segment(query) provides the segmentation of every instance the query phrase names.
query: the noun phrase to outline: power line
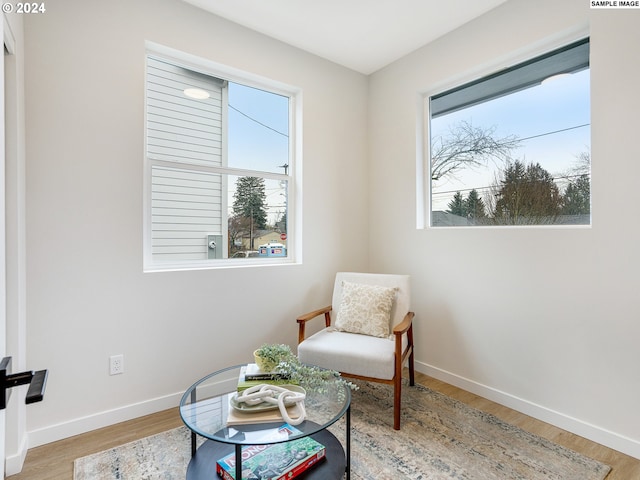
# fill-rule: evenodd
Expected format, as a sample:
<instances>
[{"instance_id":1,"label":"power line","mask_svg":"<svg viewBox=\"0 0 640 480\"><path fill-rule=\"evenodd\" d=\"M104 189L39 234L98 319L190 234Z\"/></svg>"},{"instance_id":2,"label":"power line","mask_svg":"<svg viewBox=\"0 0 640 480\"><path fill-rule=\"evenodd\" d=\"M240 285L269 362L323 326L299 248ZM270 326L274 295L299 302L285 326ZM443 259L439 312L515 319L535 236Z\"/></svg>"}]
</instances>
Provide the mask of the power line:
<instances>
[{"instance_id":1,"label":"power line","mask_svg":"<svg viewBox=\"0 0 640 480\"><path fill-rule=\"evenodd\" d=\"M243 112L230 104L228 104L229 108L230 108L254 122L287 138L289 137L289 135L279 131L276 129L270 126L265 124L254 118Z\"/></svg>"},{"instance_id":2,"label":"power line","mask_svg":"<svg viewBox=\"0 0 640 480\"><path fill-rule=\"evenodd\" d=\"M469 192L473 190L480 191L484 191L489 190L493 188L493 186L484 186L480 187L475 187L463 189L459 189L446 191L432 192L432 195L446 195L459 192L461 193L465 192ZM573 175L552 176L552 180L556 181L559 180L568 180L574 178L578 178L584 176L584 174L577 174Z\"/></svg>"},{"instance_id":3,"label":"power line","mask_svg":"<svg viewBox=\"0 0 640 480\"><path fill-rule=\"evenodd\" d=\"M579 125L562 129L531 136L523 138L519 138L518 140L523 141L527 140L541 137L549 135L563 132L571 130L585 127L590 125L590 123L586 123L586 124Z\"/></svg>"}]
</instances>

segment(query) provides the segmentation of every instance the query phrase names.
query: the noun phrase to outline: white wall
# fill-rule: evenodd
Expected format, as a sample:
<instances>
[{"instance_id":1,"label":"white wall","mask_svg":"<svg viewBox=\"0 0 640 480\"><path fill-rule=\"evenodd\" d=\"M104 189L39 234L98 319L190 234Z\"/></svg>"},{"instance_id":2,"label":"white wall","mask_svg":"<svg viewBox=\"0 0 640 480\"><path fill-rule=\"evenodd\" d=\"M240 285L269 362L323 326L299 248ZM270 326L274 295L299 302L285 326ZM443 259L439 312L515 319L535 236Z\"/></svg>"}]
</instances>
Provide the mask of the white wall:
<instances>
[{"instance_id":1,"label":"white wall","mask_svg":"<svg viewBox=\"0 0 640 480\"><path fill-rule=\"evenodd\" d=\"M265 341L295 343L297 335L296 315L329 303L334 273L339 269L367 269L366 237L368 232L366 161L367 78L175 0L64 1L47 4L47 14L26 17L27 211L28 365L32 369L49 368L50 374L44 401L27 408L31 447L116 421L177 405L182 392L197 379L217 369L251 359L251 351ZM224 269L192 272L142 273L143 118L145 39L302 88L304 105L303 214L304 264L291 266ZM108 356L124 353L125 374L108 376Z\"/></svg>"},{"instance_id":2,"label":"white wall","mask_svg":"<svg viewBox=\"0 0 640 480\"><path fill-rule=\"evenodd\" d=\"M372 271L404 272L412 275L413 305L416 312L416 357L420 370L640 458L640 385L638 381L640 322L637 273L640 268L640 225L633 206L640 203L638 121L640 106L640 66L635 48L640 42L640 10L592 11L584 0L542 1L512 0L497 9L372 75L369 89L371 173L370 246ZM415 189L417 93L439 87L454 78L478 72L497 61L590 31L591 37L593 227L587 228L416 229Z\"/></svg>"}]
</instances>

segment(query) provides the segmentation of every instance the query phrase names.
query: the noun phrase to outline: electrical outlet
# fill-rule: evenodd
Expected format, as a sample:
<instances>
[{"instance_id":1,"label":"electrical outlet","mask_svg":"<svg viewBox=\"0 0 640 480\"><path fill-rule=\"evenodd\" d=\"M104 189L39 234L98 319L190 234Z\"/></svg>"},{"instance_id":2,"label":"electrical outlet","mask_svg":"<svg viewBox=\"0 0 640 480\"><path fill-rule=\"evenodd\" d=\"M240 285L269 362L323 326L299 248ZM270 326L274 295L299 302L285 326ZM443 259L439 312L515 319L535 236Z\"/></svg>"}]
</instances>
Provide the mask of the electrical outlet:
<instances>
[{"instance_id":1,"label":"electrical outlet","mask_svg":"<svg viewBox=\"0 0 640 480\"><path fill-rule=\"evenodd\" d=\"M110 375L116 375L124 373L124 356L121 354L117 355L110 356Z\"/></svg>"}]
</instances>

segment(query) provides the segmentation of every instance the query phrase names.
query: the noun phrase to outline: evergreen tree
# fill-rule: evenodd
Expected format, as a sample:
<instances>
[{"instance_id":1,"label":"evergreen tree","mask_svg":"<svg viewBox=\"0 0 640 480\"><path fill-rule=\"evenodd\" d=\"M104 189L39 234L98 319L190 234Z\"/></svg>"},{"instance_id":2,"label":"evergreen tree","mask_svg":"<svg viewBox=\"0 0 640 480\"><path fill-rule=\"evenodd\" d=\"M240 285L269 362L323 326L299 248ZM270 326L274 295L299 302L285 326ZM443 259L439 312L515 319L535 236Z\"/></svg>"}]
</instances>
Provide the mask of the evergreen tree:
<instances>
[{"instance_id":1,"label":"evergreen tree","mask_svg":"<svg viewBox=\"0 0 640 480\"><path fill-rule=\"evenodd\" d=\"M233 215L239 219L246 219L249 232L251 249L255 248L253 243L256 230L266 228L267 220L266 201L265 182L264 178L254 177L240 177L236 184L236 190L234 194Z\"/></svg>"},{"instance_id":2,"label":"evergreen tree","mask_svg":"<svg viewBox=\"0 0 640 480\"><path fill-rule=\"evenodd\" d=\"M240 177L237 182L234 197L233 209L234 215L253 219L254 227L262 229L266 228L267 215L266 204L265 182L263 178L255 177Z\"/></svg>"},{"instance_id":3,"label":"evergreen tree","mask_svg":"<svg viewBox=\"0 0 640 480\"><path fill-rule=\"evenodd\" d=\"M588 175L581 175L575 180L570 182L565 191L563 199L562 213L565 215L573 215L590 214L590 181Z\"/></svg>"},{"instance_id":4,"label":"evergreen tree","mask_svg":"<svg viewBox=\"0 0 640 480\"><path fill-rule=\"evenodd\" d=\"M482 199L478 194L477 190L473 189L469 193L465 201L466 216L471 219L480 219L486 217L486 212L484 203Z\"/></svg>"},{"instance_id":5,"label":"evergreen tree","mask_svg":"<svg viewBox=\"0 0 640 480\"><path fill-rule=\"evenodd\" d=\"M448 207L449 208L448 212L452 214L466 218L467 212L466 206L462 195L459 191L454 194L453 199L449 202Z\"/></svg>"},{"instance_id":6,"label":"evergreen tree","mask_svg":"<svg viewBox=\"0 0 640 480\"><path fill-rule=\"evenodd\" d=\"M526 165L520 161L508 162L505 169L501 172L502 178L498 180L495 208L495 222L502 224L528 224L553 223L561 212L562 204L562 196L551 174L537 163Z\"/></svg>"}]
</instances>

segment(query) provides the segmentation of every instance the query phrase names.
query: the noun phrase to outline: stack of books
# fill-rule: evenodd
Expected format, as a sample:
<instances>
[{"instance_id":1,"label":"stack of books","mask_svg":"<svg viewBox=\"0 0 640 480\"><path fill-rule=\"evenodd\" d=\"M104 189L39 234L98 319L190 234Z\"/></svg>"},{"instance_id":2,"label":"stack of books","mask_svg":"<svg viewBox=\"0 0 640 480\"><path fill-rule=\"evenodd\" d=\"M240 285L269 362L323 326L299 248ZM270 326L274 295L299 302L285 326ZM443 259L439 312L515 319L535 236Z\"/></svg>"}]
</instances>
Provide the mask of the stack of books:
<instances>
[{"instance_id":1,"label":"stack of books","mask_svg":"<svg viewBox=\"0 0 640 480\"><path fill-rule=\"evenodd\" d=\"M234 408L230 408L227 418L227 426L247 425L269 423L279 422L283 421L283 417L276 405L274 408L258 411L250 411L250 412L238 410ZM287 407L287 412L290 418L297 418L298 413L295 406Z\"/></svg>"},{"instance_id":2,"label":"stack of books","mask_svg":"<svg viewBox=\"0 0 640 480\"><path fill-rule=\"evenodd\" d=\"M304 437L293 441L268 445L242 446L242 480L287 480L295 478L325 458L326 450L325 446L310 437ZM216 471L219 476L226 480L237 480L235 476L236 471L235 452L217 460ZM278 428L278 433L288 437L301 432L287 423Z\"/></svg>"},{"instance_id":3,"label":"stack of books","mask_svg":"<svg viewBox=\"0 0 640 480\"><path fill-rule=\"evenodd\" d=\"M262 372L255 363L241 367L237 388L237 396L235 393L230 400L232 406L229 410L227 421L227 426L276 422L284 420L277 406L273 404L262 404L252 407L241 404L235 400L245 389L262 384L267 384L283 386L288 385L296 385L297 383L277 372ZM296 418L298 414L295 406L291 406L286 408L290 418Z\"/></svg>"}]
</instances>

